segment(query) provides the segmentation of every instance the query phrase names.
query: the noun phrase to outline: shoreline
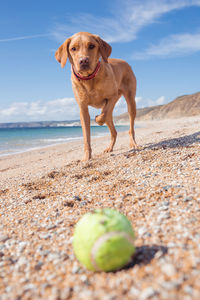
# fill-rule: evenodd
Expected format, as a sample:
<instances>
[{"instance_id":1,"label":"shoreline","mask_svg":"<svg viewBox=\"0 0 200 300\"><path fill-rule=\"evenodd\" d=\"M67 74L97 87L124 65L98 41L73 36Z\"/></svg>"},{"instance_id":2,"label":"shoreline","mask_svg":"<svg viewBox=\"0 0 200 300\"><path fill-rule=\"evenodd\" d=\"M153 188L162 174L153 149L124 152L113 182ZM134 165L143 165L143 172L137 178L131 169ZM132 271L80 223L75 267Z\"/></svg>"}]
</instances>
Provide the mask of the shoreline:
<instances>
[{"instance_id":1,"label":"shoreline","mask_svg":"<svg viewBox=\"0 0 200 300\"><path fill-rule=\"evenodd\" d=\"M44 136L43 138L38 138L38 140L37 145L30 148L21 149L17 150L17 149L12 152L11 148L4 150L0 151L0 158L2 157L20 154L27 152L32 151L38 150L54 146L57 146L71 142L84 139L82 135L78 136L64 137L64 136L56 138L50 137L48 138ZM98 132L91 133L91 138L94 138L105 137L109 135L109 132L104 132L102 131ZM117 129L121 127L126 127L130 126L126 124L118 124L117 123L116 128ZM21 129L49 129L48 127L46 128L40 127L42 128L20 128L21 131ZM52 141L45 145L42 145L41 140L44 141ZM69 128L80 128L80 129L82 133L82 129L81 126L74 126L76 127L69 126ZM60 127L51 127L54 129L60 129ZM119 132L124 132L128 130L124 128L125 129ZM99 127L99 125L93 126L93 125L90 127ZM103 125L105 129L108 126L104 125ZM8 153L7 153L3 153L7 151ZM58 142L53 142L53 141L57 141ZM67 127L63 127L61 128L65 128ZM15 128L18 130L19 128ZM32 141L34 140L29 140Z\"/></svg>"},{"instance_id":2,"label":"shoreline","mask_svg":"<svg viewBox=\"0 0 200 300\"><path fill-rule=\"evenodd\" d=\"M54 144L50 144L45 146L39 146L37 147L19 151L18 152L14 152L9 154L0 154L0 160L1 158L2 157L7 157L7 156L9 157L13 155L18 155L29 152L35 151L39 151L43 149L47 149L56 146L54 147L58 146L59 147L61 145L77 141L78 140L82 140L82 137L78 137L76 138L72 138L68 140L70 141L65 141L65 142L63 141L62 143L60 142Z\"/></svg>"}]
</instances>

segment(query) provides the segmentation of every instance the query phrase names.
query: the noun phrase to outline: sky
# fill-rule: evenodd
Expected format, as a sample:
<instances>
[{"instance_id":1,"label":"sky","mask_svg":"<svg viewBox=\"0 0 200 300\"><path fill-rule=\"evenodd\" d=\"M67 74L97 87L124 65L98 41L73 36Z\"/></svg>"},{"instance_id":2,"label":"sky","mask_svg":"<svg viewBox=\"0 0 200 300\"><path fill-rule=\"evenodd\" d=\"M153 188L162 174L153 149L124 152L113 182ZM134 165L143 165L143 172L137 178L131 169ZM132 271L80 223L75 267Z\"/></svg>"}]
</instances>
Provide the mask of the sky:
<instances>
[{"instance_id":1,"label":"sky","mask_svg":"<svg viewBox=\"0 0 200 300\"><path fill-rule=\"evenodd\" d=\"M65 39L80 31L86 31L97 34L112 46L112 52L111 57L124 59L130 64L137 78L137 91L136 100L138 108L167 103L182 95L194 93L200 91L200 0L107 0L96 1L92 0L78 0L74 1L58 0L0 0L0 123L11 122L58 120L79 120L79 109L74 97L71 85L69 61L63 70L60 65L55 59L55 52ZM114 114L117 115L127 111L126 102L122 97L115 107ZM98 114L97 110L91 108L90 112L92 117Z\"/></svg>"}]
</instances>

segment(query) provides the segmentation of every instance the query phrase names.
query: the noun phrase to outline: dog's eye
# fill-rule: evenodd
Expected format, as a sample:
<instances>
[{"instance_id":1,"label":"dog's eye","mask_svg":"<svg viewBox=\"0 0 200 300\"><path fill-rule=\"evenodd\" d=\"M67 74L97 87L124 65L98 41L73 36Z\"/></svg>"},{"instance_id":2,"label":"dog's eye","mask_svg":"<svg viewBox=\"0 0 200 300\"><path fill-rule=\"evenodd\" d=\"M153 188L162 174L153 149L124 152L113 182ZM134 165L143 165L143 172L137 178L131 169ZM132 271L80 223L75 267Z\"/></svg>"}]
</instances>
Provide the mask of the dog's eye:
<instances>
[{"instance_id":1,"label":"dog's eye","mask_svg":"<svg viewBox=\"0 0 200 300\"><path fill-rule=\"evenodd\" d=\"M76 51L76 47L72 47L71 49L72 51Z\"/></svg>"},{"instance_id":2,"label":"dog's eye","mask_svg":"<svg viewBox=\"0 0 200 300\"><path fill-rule=\"evenodd\" d=\"M95 47L95 45L91 44L89 45L89 49L94 49Z\"/></svg>"}]
</instances>

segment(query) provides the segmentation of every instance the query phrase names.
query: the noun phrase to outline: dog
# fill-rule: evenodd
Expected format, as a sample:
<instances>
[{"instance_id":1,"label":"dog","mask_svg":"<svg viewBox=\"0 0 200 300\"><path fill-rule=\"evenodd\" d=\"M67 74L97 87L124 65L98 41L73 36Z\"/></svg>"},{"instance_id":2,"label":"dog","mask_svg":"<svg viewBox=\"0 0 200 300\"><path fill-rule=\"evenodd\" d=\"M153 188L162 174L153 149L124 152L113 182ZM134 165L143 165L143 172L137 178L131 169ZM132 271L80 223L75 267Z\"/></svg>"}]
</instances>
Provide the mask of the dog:
<instances>
[{"instance_id":1,"label":"dog","mask_svg":"<svg viewBox=\"0 0 200 300\"><path fill-rule=\"evenodd\" d=\"M99 109L101 109L101 114L95 117L96 124L103 125L105 122L108 127L111 135L111 141L109 147L103 152L112 152L116 141L117 133L113 121L112 113L116 103L122 95L123 95L127 103L130 122L130 128L129 132L130 140L130 148L137 148L135 139L134 124L136 113L136 104L135 100L136 90L136 78L129 64L123 60L120 59L108 58L111 54L112 48L109 44L98 36L87 32L79 32L68 38L58 49L55 54L56 60L60 63L62 68L64 68L68 58L70 62L72 72L71 76L73 92L80 109L80 119L83 133L84 143L84 160L90 160L92 155L90 132L90 117L88 109L88 105Z\"/></svg>"}]
</instances>

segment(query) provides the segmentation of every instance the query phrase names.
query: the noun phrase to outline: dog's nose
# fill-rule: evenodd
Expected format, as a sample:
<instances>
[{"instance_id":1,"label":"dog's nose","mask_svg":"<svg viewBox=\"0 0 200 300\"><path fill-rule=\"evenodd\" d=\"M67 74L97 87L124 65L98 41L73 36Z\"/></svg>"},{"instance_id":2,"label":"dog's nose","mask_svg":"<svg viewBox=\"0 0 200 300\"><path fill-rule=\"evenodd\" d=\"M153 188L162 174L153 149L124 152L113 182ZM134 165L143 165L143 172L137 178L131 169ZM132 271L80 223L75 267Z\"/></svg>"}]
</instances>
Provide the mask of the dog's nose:
<instances>
[{"instance_id":1,"label":"dog's nose","mask_svg":"<svg viewBox=\"0 0 200 300\"><path fill-rule=\"evenodd\" d=\"M89 58L87 57L81 57L79 61L80 66L88 66L89 64Z\"/></svg>"}]
</instances>

